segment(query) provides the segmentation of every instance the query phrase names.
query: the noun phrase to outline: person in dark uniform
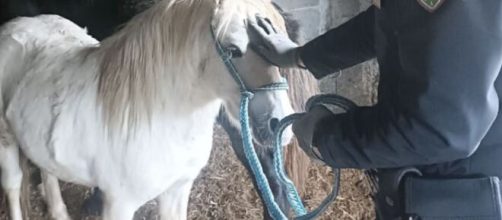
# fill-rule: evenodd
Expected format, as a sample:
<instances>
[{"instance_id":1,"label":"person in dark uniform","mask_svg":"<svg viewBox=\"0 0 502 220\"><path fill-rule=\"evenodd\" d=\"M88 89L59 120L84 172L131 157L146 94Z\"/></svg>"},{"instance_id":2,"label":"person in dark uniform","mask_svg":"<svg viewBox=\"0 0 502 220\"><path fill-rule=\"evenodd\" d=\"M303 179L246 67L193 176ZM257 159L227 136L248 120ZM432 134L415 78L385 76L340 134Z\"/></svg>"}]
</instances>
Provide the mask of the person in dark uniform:
<instances>
[{"instance_id":1,"label":"person in dark uniform","mask_svg":"<svg viewBox=\"0 0 502 220\"><path fill-rule=\"evenodd\" d=\"M502 69L502 0L380 0L368 9L339 27L333 29L302 46L295 45L285 35L278 33L267 19L258 16L256 21L250 21L250 27L258 36L251 40L255 50L271 63L281 67L306 67L317 79L376 57L379 64L380 76L378 90L378 104L368 107L362 107L343 113L335 114L322 107L316 107L293 124L293 130L308 155L334 168L354 168L372 170L378 190L374 198L379 219L502 219L500 186L499 179L502 175L502 116L498 114L502 89L502 79L497 79Z\"/></svg>"}]
</instances>

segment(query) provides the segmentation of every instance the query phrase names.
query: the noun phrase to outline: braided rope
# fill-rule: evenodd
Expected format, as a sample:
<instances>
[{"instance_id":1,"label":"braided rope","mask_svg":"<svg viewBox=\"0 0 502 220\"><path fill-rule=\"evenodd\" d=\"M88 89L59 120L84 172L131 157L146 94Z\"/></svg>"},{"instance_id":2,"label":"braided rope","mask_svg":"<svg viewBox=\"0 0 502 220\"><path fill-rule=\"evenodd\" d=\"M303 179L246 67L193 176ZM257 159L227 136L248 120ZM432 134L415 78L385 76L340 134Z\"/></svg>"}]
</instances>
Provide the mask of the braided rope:
<instances>
[{"instance_id":1,"label":"braided rope","mask_svg":"<svg viewBox=\"0 0 502 220\"><path fill-rule=\"evenodd\" d=\"M282 134L286 128L290 125L296 120L302 117L306 113L300 113L296 114L293 114L286 117L280 121L275 132L274 156L273 160L274 164L274 168L277 175L282 184L286 186L287 193L287 197L288 201L296 216L301 216L307 214L307 210L304 206L300 196L296 189L293 182L289 178L286 173L284 169L284 155L282 143Z\"/></svg>"},{"instance_id":2,"label":"braided rope","mask_svg":"<svg viewBox=\"0 0 502 220\"><path fill-rule=\"evenodd\" d=\"M257 186L262 196L272 218L276 220L286 220L287 218L280 208L275 199L269 183L266 177L260 162L253 145L251 138L252 137L249 120L249 115L248 110L249 102L253 94L253 93L247 92L240 93L242 96L240 108L240 116L241 132L245 155L251 169L254 175Z\"/></svg>"}]
</instances>

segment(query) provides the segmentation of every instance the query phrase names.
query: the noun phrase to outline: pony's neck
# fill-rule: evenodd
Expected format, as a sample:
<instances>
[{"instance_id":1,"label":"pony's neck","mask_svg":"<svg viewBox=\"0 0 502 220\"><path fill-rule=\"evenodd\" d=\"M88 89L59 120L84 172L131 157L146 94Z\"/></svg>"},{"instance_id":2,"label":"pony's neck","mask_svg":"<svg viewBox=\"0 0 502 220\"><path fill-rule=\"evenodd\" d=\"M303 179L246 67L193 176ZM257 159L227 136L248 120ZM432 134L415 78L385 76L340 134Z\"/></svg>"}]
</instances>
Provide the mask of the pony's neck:
<instances>
[{"instance_id":1,"label":"pony's neck","mask_svg":"<svg viewBox=\"0 0 502 220\"><path fill-rule=\"evenodd\" d=\"M206 76L204 68L209 49L212 48L212 40L209 31L210 19L215 5L215 1L201 0L164 0L134 18L119 32L104 41L98 50L102 57L100 67L98 91L98 101L102 104L106 123L111 127L120 128L126 124L131 127L151 120L153 114L161 113L168 109L178 108L187 111L194 111L215 99L208 88L204 88L205 83L202 82Z\"/></svg>"}]
</instances>

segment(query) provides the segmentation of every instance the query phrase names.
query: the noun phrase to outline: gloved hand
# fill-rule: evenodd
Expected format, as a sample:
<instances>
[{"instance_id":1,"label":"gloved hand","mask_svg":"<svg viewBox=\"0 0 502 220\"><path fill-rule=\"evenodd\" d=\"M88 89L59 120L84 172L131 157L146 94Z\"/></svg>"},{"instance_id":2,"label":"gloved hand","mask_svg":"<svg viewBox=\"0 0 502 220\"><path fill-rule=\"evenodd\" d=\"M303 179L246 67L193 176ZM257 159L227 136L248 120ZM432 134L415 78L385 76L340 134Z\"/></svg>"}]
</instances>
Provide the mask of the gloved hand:
<instances>
[{"instance_id":1,"label":"gloved hand","mask_svg":"<svg viewBox=\"0 0 502 220\"><path fill-rule=\"evenodd\" d=\"M251 19L249 22L250 28L253 34L250 38L253 49L265 59L271 63L279 67L295 67L299 66L298 45L291 40L285 33L278 33L268 18L264 18L258 15L257 15L255 20Z\"/></svg>"},{"instance_id":2,"label":"gloved hand","mask_svg":"<svg viewBox=\"0 0 502 220\"><path fill-rule=\"evenodd\" d=\"M293 131L296 136L300 146L305 153L310 157L318 162L324 163L321 155L316 146L313 146L313 137L316 126L320 121L333 114L332 112L322 105L318 105L308 112L301 118L295 121L292 126Z\"/></svg>"}]
</instances>

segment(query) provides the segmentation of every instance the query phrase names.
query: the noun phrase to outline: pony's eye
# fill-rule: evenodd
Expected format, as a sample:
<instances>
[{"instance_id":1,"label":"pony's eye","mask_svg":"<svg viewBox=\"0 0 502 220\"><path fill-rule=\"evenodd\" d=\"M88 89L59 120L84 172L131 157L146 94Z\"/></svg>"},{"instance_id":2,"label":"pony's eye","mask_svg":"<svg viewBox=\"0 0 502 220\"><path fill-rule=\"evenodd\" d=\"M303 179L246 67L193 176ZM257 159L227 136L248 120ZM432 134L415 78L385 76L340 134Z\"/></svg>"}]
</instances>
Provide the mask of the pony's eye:
<instances>
[{"instance_id":1,"label":"pony's eye","mask_svg":"<svg viewBox=\"0 0 502 220\"><path fill-rule=\"evenodd\" d=\"M242 51L237 47L235 46L231 46L227 49L231 52L233 58L241 58L243 55Z\"/></svg>"}]
</instances>

